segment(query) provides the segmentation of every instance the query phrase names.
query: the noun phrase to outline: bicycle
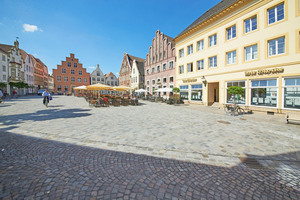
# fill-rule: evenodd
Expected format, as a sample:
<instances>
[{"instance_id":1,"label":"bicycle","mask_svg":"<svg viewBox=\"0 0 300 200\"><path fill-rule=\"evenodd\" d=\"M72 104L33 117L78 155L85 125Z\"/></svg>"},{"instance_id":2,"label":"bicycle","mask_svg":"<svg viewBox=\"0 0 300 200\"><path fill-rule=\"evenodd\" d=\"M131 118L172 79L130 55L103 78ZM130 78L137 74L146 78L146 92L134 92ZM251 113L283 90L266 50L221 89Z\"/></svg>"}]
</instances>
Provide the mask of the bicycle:
<instances>
[{"instance_id":1,"label":"bicycle","mask_svg":"<svg viewBox=\"0 0 300 200\"><path fill-rule=\"evenodd\" d=\"M49 98L50 97L46 98L45 97L45 101L44 105L48 108Z\"/></svg>"},{"instance_id":2,"label":"bicycle","mask_svg":"<svg viewBox=\"0 0 300 200\"><path fill-rule=\"evenodd\" d=\"M245 110L238 105L229 104L225 104L225 105L224 109L225 113L229 113L234 116L241 115L245 113Z\"/></svg>"}]
</instances>

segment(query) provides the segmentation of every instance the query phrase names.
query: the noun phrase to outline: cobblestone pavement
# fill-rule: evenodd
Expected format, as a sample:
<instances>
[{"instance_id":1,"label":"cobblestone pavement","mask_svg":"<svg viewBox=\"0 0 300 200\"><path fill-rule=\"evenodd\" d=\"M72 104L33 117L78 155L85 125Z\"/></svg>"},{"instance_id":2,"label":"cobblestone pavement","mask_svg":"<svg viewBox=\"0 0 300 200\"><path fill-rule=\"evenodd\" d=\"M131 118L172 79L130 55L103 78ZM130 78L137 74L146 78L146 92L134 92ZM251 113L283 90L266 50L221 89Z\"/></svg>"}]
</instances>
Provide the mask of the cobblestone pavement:
<instances>
[{"instance_id":1,"label":"cobblestone pavement","mask_svg":"<svg viewBox=\"0 0 300 200\"><path fill-rule=\"evenodd\" d=\"M0 159L0 198L7 199L132 199L300 199L299 181L300 173L296 171L291 171L263 169L252 169L242 164L232 167L223 167L154 157L99 149L22 136L10 133L0 133L0 144L1 148Z\"/></svg>"},{"instance_id":2,"label":"cobblestone pavement","mask_svg":"<svg viewBox=\"0 0 300 200\"><path fill-rule=\"evenodd\" d=\"M0 105L0 170L0 198L45 198L56 199L67 198L72 199L93 197L111 199L117 198L150 199L208 199L248 199L299 199L300 181L300 125L285 125L283 117L258 114L235 117L225 115L223 111L215 108L191 105L174 106L142 101L140 106L90 108L83 98L56 96L47 109L43 106L40 97L24 97L8 101Z\"/></svg>"}]
</instances>

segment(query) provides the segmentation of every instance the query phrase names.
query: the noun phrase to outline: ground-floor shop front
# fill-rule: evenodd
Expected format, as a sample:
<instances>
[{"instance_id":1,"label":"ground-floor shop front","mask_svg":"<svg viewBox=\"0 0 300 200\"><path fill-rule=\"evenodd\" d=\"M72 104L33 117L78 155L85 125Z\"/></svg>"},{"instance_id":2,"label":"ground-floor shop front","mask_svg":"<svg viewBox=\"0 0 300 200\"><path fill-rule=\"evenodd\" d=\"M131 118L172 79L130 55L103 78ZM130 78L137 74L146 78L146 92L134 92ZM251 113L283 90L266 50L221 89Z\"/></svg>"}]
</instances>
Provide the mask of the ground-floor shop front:
<instances>
[{"instance_id":1,"label":"ground-floor shop front","mask_svg":"<svg viewBox=\"0 0 300 200\"><path fill-rule=\"evenodd\" d=\"M300 112L300 64L295 65L280 66L265 68L260 68L253 70L230 72L192 77L180 80L177 80L181 99L183 99L185 103L190 103L201 104L209 106L214 105L222 108L225 104L232 104L234 98L239 105L247 107L252 110L265 111L269 111L277 113ZM244 93L240 95L230 95L227 90L230 86L239 86L244 88Z\"/></svg>"}]
</instances>

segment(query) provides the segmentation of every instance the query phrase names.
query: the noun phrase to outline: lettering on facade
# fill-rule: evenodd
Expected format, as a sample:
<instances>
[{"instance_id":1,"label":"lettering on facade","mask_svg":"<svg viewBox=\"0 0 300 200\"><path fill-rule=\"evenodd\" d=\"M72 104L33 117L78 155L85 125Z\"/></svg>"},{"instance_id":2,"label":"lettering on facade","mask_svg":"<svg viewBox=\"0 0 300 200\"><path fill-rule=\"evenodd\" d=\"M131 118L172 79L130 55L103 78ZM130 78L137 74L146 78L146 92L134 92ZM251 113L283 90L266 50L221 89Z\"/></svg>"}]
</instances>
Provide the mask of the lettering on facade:
<instances>
[{"instance_id":1,"label":"lettering on facade","mask_svg":"<svg viewBox=\"0 0 300 200\"><path fill-rule=\"evenodd\" d=\"M183 83L186 83L197 82L197 79L183 79Z\"/></svg>"},{"instance_id":2,"label":"lettering on facade","mask_svg":"<svg viewBox=\"0 0 300 200\"><path fill-rule=\"evenodd\" d=\"M264 69L260 70L250 71L245 72L245 76L249 76L264 75L275 74L282 73L284 72L284 68L275 68L271 69Z\"/></svg>"}]
</instances>

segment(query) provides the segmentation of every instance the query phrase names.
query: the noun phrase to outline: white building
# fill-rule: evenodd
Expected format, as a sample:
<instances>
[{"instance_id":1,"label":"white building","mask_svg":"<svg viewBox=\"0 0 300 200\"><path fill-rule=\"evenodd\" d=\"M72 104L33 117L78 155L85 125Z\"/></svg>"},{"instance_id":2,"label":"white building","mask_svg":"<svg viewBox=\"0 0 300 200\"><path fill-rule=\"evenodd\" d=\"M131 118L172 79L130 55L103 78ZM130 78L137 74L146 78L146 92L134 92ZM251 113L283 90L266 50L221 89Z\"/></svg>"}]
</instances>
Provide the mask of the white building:
<instances>
[{"instance_id":1,"label":"white building","mask_svg":"<svg viewBox=\"0 0 300 200\"><path fill-rule=\"evenodd\" d=\"M135 60L133 60L133 63L131 73L131 83L130 85L132 90L144 88L144 62L138 62Z\"/></svg>"},{"instance_id":2,"label":"white building","mask_svg":"<svg viewBox=\"0 0 300 200\"><path fill-rule=\"evenodd\" d=\"M0 60L1 58L0 63L0 83L6 83L8 86L8 70L7 53L1 48L3 48L1 44L0 49ZM1 89L3 89L3 93L8 91L7 87L5 88L0 88Z\"/></svg>"},{"instance_id":3,"label":"white building","mask_svg":"<svg viewBox=\"0 0 300 200\"><path fill-rule=\"evenodd\" d=\"M27 90L26 88L26 93L33 93L34 81L34 63L30 55L28 54L23 50L21 50L21 54L24 61L25 61L24 72L24 77L25 83L26 83L30 86Z\"/></svg>"},{"instance_id":4,"label":"white building","mask_svg":"<svg viewBox=\"0 0 300 200\"><path fill-rule=\"evenodd\" d=\"M13 46L10 45L0 44L0 49L6 53L7 55L7 65L8 69L7 74L8 79L7 82L8 82L7 93L11 95L14 90L20 95L24 95L25 93L24 89L19 89L12 87L10 87L9 83L24 82L24 69L25 63L23 59L21 54L21 50L19 48L19 43L16 39ZM2 65L2 69L3 71L3 67Z\"/></svg>"},{"instance_id":5,"label":"white building","mask_svg":"<svg viewBox=\"0 0 300 200\"><path fill-rule=\"evenodd\" d=\"M118 78L111 72L105 75L105 84L107 85L114 86L118 86L119 84Z\"/></svg>"},{"instance_id":6,"label":"white building","mask_svg":"<svg viewBox=\"0 0 300 200\"><path fill-rule=\"evenodd\" d=\"M95 84L99 83L104 84L105 84L105 78L106 78L102 71L101 70L99 66L99 64L97 64L97 68L91 73L91 83L92 85Z\"/></svg>"}]
</instances>

